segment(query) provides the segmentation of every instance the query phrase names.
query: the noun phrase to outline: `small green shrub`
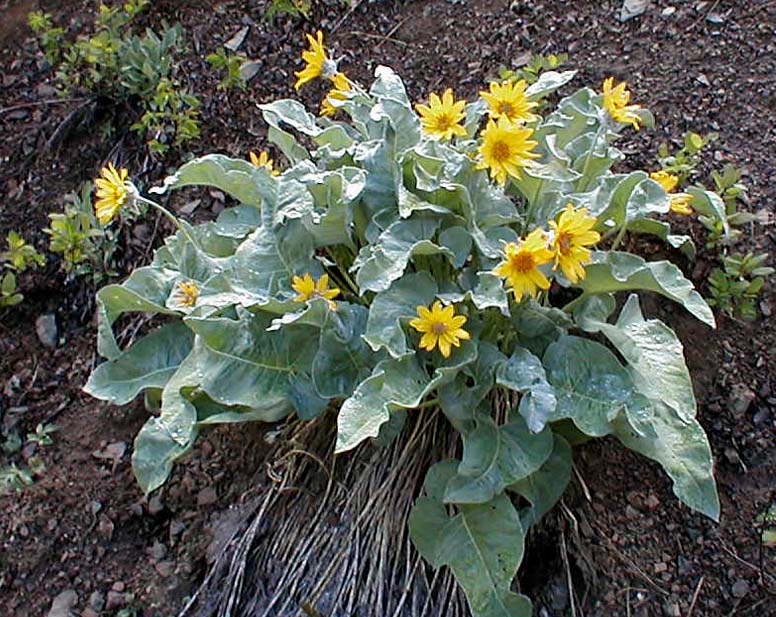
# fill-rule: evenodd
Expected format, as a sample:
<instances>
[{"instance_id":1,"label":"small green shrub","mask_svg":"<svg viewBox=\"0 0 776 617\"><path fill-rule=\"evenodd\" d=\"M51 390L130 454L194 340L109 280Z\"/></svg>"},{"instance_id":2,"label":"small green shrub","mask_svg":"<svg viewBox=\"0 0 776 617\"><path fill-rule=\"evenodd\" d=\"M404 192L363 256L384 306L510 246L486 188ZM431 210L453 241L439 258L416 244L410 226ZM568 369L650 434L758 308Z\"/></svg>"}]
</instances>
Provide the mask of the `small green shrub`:
<instances>
[{"instance_id":1,"label":"small green shrub","mask_svg":"<svg viewBox=\"0 0 776 617\"><path fill-rule=\"evenodd\" d=\"M29 17L36 24L41 48L47 55L57 59L56 70L57 82L64 93L76 92L109 99L115 103L127 105L139 109L139 119L130 126L145 138L152 153L163 154L173 147L177 147L199 135L199 100L185 89L176 79L177 66L176 57L182 45L182 30L180 26L164 26L161 35L149 29L141 37L132 32L132 20L149 5L148 0L135 0L111 7L101 5L91 35L81 35L76 41L69 43L46 34L50 28L50 18Z\"/></svg>"},{"instance_id":2,"label":"small green shrub","mask_svg":"<svg viewBox=\"0 0 776 617\"><path fill-rule=\"evenodd\" d=\"M236 88L242 90L246 89L246 83L241 72L241 68L248 58L241 54L229 54L224 49L220 49L215 53L209 54L206 58L212 67L217 70L222 72L223 76L218 86L219 89L228 90Z\"/></svg>"},{"instance_id":3,"label":"small green shrub","mask_svg":"<svg viewBox=\"0 0 776 617\"><path fill-rule=\"evenodd\" d=\"M0 259L6 261L6 266L18 272L22 272L30 268L36 268L45 265L45 257L38 252L34 247L30 245L15 231L9 231L7 238L8 251L0 253Z\"/></svg>"},{"instance_id":4,"label":"small green shrub","mask_svg":"<svg viewBox=\"0 0 776 617\"><path fill-rule=\"evenodd\" d=\"M764 286L766 278L774 273L775 269L764 265L769 257L768 253L756 255L750 252L745 255L734 255L721 258L722 268L714 268L709 277L710 305L718 307L730 316L749 321L755 319L758 314L757 301Z\"/></svg>"},{"instance_id":5,"label":"small green shrub","mask_svg":"<svg viewBox=\"0 0 776 617\"><path fill-rule=\"evenodd\" d=\"M0 308L14 306L22 302L25 297L18 290L17 285L16 276L13 272L7 271L0 278Z\"/></svg>"}]
</instances>

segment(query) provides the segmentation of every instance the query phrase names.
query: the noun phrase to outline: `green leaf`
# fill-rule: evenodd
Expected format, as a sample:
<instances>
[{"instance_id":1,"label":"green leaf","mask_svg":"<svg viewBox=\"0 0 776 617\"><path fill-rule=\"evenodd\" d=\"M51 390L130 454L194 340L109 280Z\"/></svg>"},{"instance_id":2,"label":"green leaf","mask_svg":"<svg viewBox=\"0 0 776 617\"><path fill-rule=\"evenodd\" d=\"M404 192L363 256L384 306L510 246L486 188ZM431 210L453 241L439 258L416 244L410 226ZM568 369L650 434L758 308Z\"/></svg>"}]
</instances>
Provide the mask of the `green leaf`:
<instances>
[{"instance_id":1,"label":"green leaf","mask_svg":"<svg viewBox=\"0 0 776 617\"><path fill-rule=\"evenodd\" d=\"M417 306L429 306L436 296L437 284L427 272L407 273L399 279L394 281L388 289L377 294L371 304L364 339L375 352L384 348L394 357L402 356L410 350L401 324L415 317Z\"/></svg>"},{"instance_id":2,"label":"green leaf","mask_svg":"<svg viewBox=\"0 0 776 617\"><path fill-rule=\"evenodd\" d=\"M627 414L614 421L614 433L625 446L658 462L673 480L673 490L677 497L691 508L715 520L719 520L720 506L713 474L713 459L706 435L698 422L694 420L688 422L678 417L672 409L658 401L647 401L643 396L640 404L631 404Z\"/></svg>"},{"instance_id":3,"label":"green leaf","mask_svg":"<svg viewBox=\"0 0 776 617\"><path fill-rule=\"evenodd\" d=\"M683 346L673 331L658 319L645 320L641 312L637 295L631 295L622 309L615 325L600 321L589 320L581 326L589 332L602 332L612 343L628 362L628 369L638 390L651 399L659 400L675 410L681 419L689 423L696 415L696 404L689 372L684 361Z\"/></svg>"},{"instance_id":4,"label":"green leaf","mask_svg":"<svg viewBox=\"0 0 776 617\"><path fill-rule=\"evenodd\" d=\"M568 329L572 327L573 323L568 314L561 310L553 307L545 307L538 304L534 299L520 304L514 312L512 320L522 346L538 356L542 356L548 345L567 333Z\"/></svg>"},{"instance_id":5,"label":"green leaf","mask_svg":"<svg viewBox=\"0 0 776 617\"><path fill-rule=\"evenodd\" d=\"M566 489L570 480L572 467L572 453L571 448L564 438L557 434L553 434L553 448L551 454L540 468L530 475L508 486L507 489L520 495L529 501L531 505L521 511L521 522L526 530L537 523L559 501Z\"/></svg>"},{"instance_id":6,"label":"green leaf","mask_svg":"<svg viewBox=\"0 0 776 617\"><path fill-rule=\"evenodd\" d=\"M310 158L309 154L305 148L297 142L296 138L282 127L289 127L305 135L315 138L323 132L322 128L317 125L315 116L307 112L303 104L298 101L287 99L283 99L267 104L259 105L264 119L269 126L268 139L277 145L286 157L293 164Z\"/></svg>"},{"instance_id":7,"label":"green leaf","mask_svg":"<svg viewBox=\"0 0 776 617\"><path fill-rule=\"evenodd\" d=\"M182 446L172 439L159 418L152 417L142 427L135 439L132 460L133 473L144 494L148 494L163 485L171 473L174 461L182 456L191 449L191 443Z\"/></svg>"},{"instance_id":8,"label":"green leaf","mask_svg":"<svg viewBox=\"0 0 776 617\"><path fill-rule=\"evenodd\" d=\"M455 348L449 358L438 361L432 379L420 364L418 357L414 352L403 356L382 361L374 369L371 376L359 384L352 396L342 404L338 417L338 431L335 452L340 453L350 450L366 439L377 436L381 425L388 421L390 412L402 408L411 409L417 407L425 396L435 388L453 380L459 369L477 360L477 346L471 342L464 342L460 348Z\"/></svg>"},{"instance_id":9,"label":"green leaf","mask_svg":"<svg viewBox=\"0 0 776 617\"><path fill-rule=\"evenodd\" d=\"M555 91L573 79L577 73L577 70L561 71L545 71L541 73L537 81L530 85L526 90L526 94L530 99L534 100L542 98Z\"/></svg>"},{"instance_id":10,"label":"green leaf","mask_svg":"<svg viewBox=\"0 0 776 617\"><path fill-rule=\"evenodd\" d=\"M84 388L87 393L95 397L120 405L127 404L141 392L148 389L162 389L192 348L193 333L182 322L174 322L157 329L137 341L117 358L104 363L95 369Z\"/></svg>"},{"instance_id":11,"label":"green leaf","mask_svg":"<svg viewBox=\"0 0 776 617\"><path fill-rule=\"evenodd\" d=\"M518 347L507 361L499 366L496 375L496 383L523 394L520 400L518 410L532 432L537 433L543 430L548 419L554 413L557 403L556 397L552 387L547 381L545 371L540 359L523 347Z\"/></svg>"},{"instance_id":12,"label":"green leaf","mask_svg":"<svg viewBox=\"0 0 776 617\"><path fill-rule=\"evenodd\" d=\"M456 464L453 460L434 465L428 472L424 485L425 495L418 499L409 516L410 536L419 553L435 568L448 565L466 594L472 614L476 617L532 617L531 602L525 597L508 591L523 557L524 545L524 533L517 513L508 497L502 494L485 504L461 505L457 514L449 516L442 498L445 487L455 474Z\"/></svg>"},{"instance_id":13,"label":"green leaf","mask_svg":"<svg viewBox=\"0 0 776 617\"><path fill-rule=\"evenodd\" d=\"M412 107L401 79L393 70L385 66L378 66L375 72L376 79L370 90L370 95L377 99L377 104L370 110L370 120L377 121L384 119L388 120L395 134L394 145L396 151L400 153L414 146L420 139L420 122Z\"/></svg>"},{"instance_id":14,"label":"green leaf","mask_svg":"<svg viewBox=\"0 0 776 617\"><path fill-rule=\"evenodd\" d=\"M603 436L612 432L611 423L634 394L631 377L612 352L598 342L573 336L562 336L548 347L543 359L549 383L554 387L558 405L548 420L555 421L570 418L581 431L590 436Z\"/></svg>"},{"instance_id":15,"label":"green leaf","mask_svg":"<svg viewBox=\"0 0 776 617\"><path fill-rule=\"evenodd\" d=\"M262 196L257 184L259 178L272 180L266 170L255 167L248 160L236 159L218 154L211 154L196 159L185 164L172 175L165 179L162 187L151 188L150 193L163 194L170 190L195 185L205 185L217 188L232 196L242 203L257 206L261 204Z\"/></svg>"},{"instance_id":16,"label":"green leaf","mask_svg":"<svg viewBox=\"0 0 776 617\"><path fill-rule=\"evenodd\" d=\"M686 192L692 196L691 205L697 212L721 223L723 227L724 234L726 238L731 238L731 230L724 201L718 194L698 187L693 186L687 188Z\"/></svg>"},{"instance_id":17,"label":"green leaf","mask_svg":"<svg viewBox=\"0 0 776 617\"><path fill-rule=\"evenodd\" d=\"M628 223L627 230L636 233L653 235L661 239L673 248L680 250L683 254L691 260L695 258L696 250L695 244L690 236L671 233L671 227L669 223L649 218L638 217Z\"/></svg>"},{"instance_id":18,"label":"green leaf","mask_svg":"<svg viewBox=\"0 0 776 617\"><path fill-rule=\"evenodd\" d=\"M667 261L647 262L638 256L623 252L609 251L593 253L593 261L586 266L586 277L578 283L584 295L606 293L623 290L645 290L657 292L681 304L693 315L711 327L715 327L714 315L708 305L676 266Z\"/></svg>"},{"instance_id":19,"label":"green leaf","mask_svg":"<svg viewBox=\"0 0 776 617\"><path fill-rule=\"evenodd\" d=\"M366 291L382 292L388 289L393 281L401 277L414 254L426 255L440 253L448 256L452 261L456 258L450 250L440 247L430 241L439 226L439 220L427 216L396 221L381 234L375 243L364 246L356 257L352 270L357 272L356 281L362 293Z\"/></svg>"},{"instance_id":20,"label":"green leaf","mask_svg":"<svg viewBox=\"0 0 776 617\"><path fill-rule=\"evenodd\" d=\"M480 414L476 419L475 429L462 434L464 443L463 457L456 476L449 481L443 498L446 503L485 503L504 491L505 487L533 473L546 461L552 449L552 431L548 428L538 433L531 433L521 417L511 417L508 424L498 426L489 415Z\"/></svg>"}]
</instances>

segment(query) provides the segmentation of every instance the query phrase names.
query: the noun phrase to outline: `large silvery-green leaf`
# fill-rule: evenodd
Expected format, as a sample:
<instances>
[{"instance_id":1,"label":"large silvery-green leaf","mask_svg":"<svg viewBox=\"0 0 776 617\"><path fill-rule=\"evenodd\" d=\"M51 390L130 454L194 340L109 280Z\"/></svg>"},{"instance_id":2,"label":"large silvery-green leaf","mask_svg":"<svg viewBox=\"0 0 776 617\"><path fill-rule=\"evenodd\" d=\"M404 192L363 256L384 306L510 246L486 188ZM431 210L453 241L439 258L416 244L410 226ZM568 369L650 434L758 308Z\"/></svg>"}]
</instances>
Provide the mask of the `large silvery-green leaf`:
<instances>
[{"instance_id":1,"label":"large silvery-green leaf","mask_svg":"<svg viewBox=\"0 0 776 617\"><path fill-rule=\"evenodd\" d=\"M552 433L549 427L539 433L530 432L522 417L511 417L508 424L500 426L488 415L478 415L474 429L463 434L464 449L462 461L458 468L456 476L451 479L446 488L444 496L445 503L484 503L503 492L504 488L538 470L551 453L553 445Z\"/></svg>"},{"instance_id":2,"label":"large silvery-green leaf","mask_svg":"<svg viewBox=\"0 0 776 617\"><path fill-rule=\"evenodd\" d=\"M120 405L128 403L141 392L148 389L162 389L192 348L193 333L180 321L163 326L138 340L117 358L104 363L95 369L84 388L86 392L95 397Z\"/></svg>"},{"instance_id":3,"label":"large silvery-green leaf","mask_svg":"<svg viewBox=\"0 0 776 617\"><path fill-rule=\"evenodd\" d=\"M543 359L549 383L554 387L558 405L548 420L553 421L570 418L579 429L589 436L603 436L612 432L611 423L623 409L632 396L634 391L631 377L612 352L600 343L573 336L562 336L548 347Z\"/></svg>"},{"instance_id":4,"label":"large silvery-green leaf","mask_svg":"<svg viewBox=\"0 0 776 617\"><path fill-rule=\"evenodd\" d=\"M259 105L264 119L269 126L268 139L277 145L286 157L294 164L303 160L309 159L309 154L305 148L299 144L295 137L283 127L289 127L307 136L316 137L324 130L317 125L317 120L314 115L306 111L305 106L298 101L287 99L283 99L267 104Z\"/></svg>"},{"instance_id":5,"label":"large silvery-green leaf","mask_svg":"<svg viewBox=\"0 0 776 617\"><path fill-rule=\"evenodd\" d=\"M457 515L449 516L443 499L445 488L456 472L456 461L447 461L434 465L428 472L424 485L425 495L418 499L409 517L410 536L419 553L436 569L448 565L466 594L472 613L475 617L532 617L532 603L524 596L510 592L510 585L522 560L524 548L524 533L518 514L507 496L502 494L487 503L459 506Z\"/></svg>"},{"instance_id":6,"label":"large silvery-green leaf","mask_svg":"<svg viewBox=\"0 0 776 617\"><path fill-rule=\"evenodd\" d=\"M415 145L420 139L420 122L412 107L401 79L393 70L385 66L378 66L375 72L376 79L370 90L370 94L377 99L377 103L370 112L370 117L372 121L388 120L395 134L394 146L399 153Z\"/></svg>"},{"instance_id":7,"label":"large silvery-green leaf","mask_svg":"<svg viewBox=\"0 0 776 617\"><path fill-rule=\"evenodd\" d=\"M416 218L400 220L392 224L381 234L375 243L365 246L358 254L352 268L356 273L356 281L362 293L366 291L382 292L388 289L393 281L401 277L413 255L444 254L454 261L454 253L429 241L439 227L439 221L429 217L420 216Z\"/></svg>"},{"instance_id":8,"label":"large silvery-green leaf","mask_svg":"<svg viewBox=\"0 0 776 617\"><path fill-rule=\"evenodd\" d=\"M433 278L426 272L406 274L391 284L390 288L377 294L371 304L364 339L375 352L384 348L394 357L402 356L409 351L402 323L416 317L417 306L430 306L437 292L437 285Z\"/></svg>"},{"instance_id":9,"label":"large silvery-green leaf","mask_svg":"<svg viewBox=\"0 0 776 617\"><path fill-rule=\"evenodd\" d=\"M535 100L544 97L553 92L572 80L578 71L570 70L561 72L555 71L545 71L541 73L537 81L531 84L526 90L526 95L531 99Z\"/></svg>"},{"instance_id":10,"label":"large silvery-green leaf","mask_svg":"<svg viewBox=\"0 0 776 617\"><path fill-rule=\"evenodd\" d=\"M262 195L257 183L260 179L275 181L265 170L255 167L248 160L235 159L219 154L210 154L186 163L172 175L166 178L162 187L151 189L152 193L162 194L172 189L195 185L205 185L217 188L232 196L242 203L257 206L262 202Z\"/></svg>"},{"instance_id":11,"label":"large silvery-green leaf","mask_svg":"<svg viewBox=\"0 0 776 617\"><path fill-rule=\"evenodd\" d=\"M508 360L499 366L496 375L496 383L522 393L518 411L525 420L531 431L537 433L543 429L548 419L555 410L557 402L553 388L547 381L545 371L540 359L528 350L522 347L517 347Z\"/></svg>"},{"instance_id":12,"label":"large silvery-green leaf","mask_svg":"<svg viewBox=\"0 0 776 617\"><path fill-rule=\"evenodd\" d=\"M366 439L376 437L382 424L388 421L391 411L402 408L409 409L417 407L425 396L435 388L453 380L460 369L477 359L477 345L466 340L460 348L454 348L450 357L437 363L432 378L421 365L418 357L413 351L403 356L382 361L375 368L371 376L359 384L352 396L343 403L339 411L337 439L335 453L349 451Z\"/></svg>"},{"instance_id":13,"label":"large silvery-green leaf","mask_svg":"<svg viewBox=\"0 0 776 617\"><path fill-rule=\"evenodd\" d=\"M369 376L374 365L376 356L363 340L368 311L364 306L338 303L337 310L328 312L329 319L325 323L320 337L318 350L312 362L312 376L315 387L319 395L325 398L346 397L351 395L358 384Z\"/></svg>"},{"instance_id":14,"label":"large silvery-green leaf","mask_svg":"<svg viewBox=\"0 0 776 617\"><path fill-rule=\"evenodd\" d=\"M637 295L631 295L621 311L615 325L600 321L589 320L581 325L587 330L593 332L600 331L607 337L628 362L628 369L638 390L651 399L660 400L673 409L684 421L689 422L695 417L696 404L689 372L684 361L683 346L671 329L659 320L655 319L645 320L642 314Z\"/></svg>"},{"instance_id":15,"label":"large silvery-green leaf","mask_svg":"<svg viewBox=\"0 0 776 617\"><path fill-rule=\"evenodd\" d=\"M529 501L531 505L521 511L521 521L525 530L537 523L560 499L569 483L572 469L572 455L571 448L563 437L557 434L553 434L554 444L551 454L540 468L530 475L508 486L508 490L518 493Z\"/></svg>"},{"instance_id":16,"label":"large silvery-green leaf","mask_svg":"<svg viewBox=\"0 0 776 617\"><path fill-rule=\"evenodd\" d=\"M299 373L310 370L313 358L317 350L318 330L310 325L268 332L272 316L265 313L253 314L238 308L238 319L216 318L187 318L186 323L195 332L203 347L203 359L187 386L202 390L216 403L228 406L244 406L259 414L264 421L277 421L293 411L291 395L296 385Z\"/></svg>"},{"instance_id":17,"label":"large silvery-green leaf","mask_svg":"<svg viewBox=\"0 0 776 617\"><path fill-rule=\"evenodd\" d=\"M645 290L657 292L681 304L693 315L711 327L716 327L713 314L707 303L694 288L691 282L686 279L679 268L667 261L648 262L638 256L623 252L594 252L592 262L586 266L586 277L578 283L584 294L597 294L625 290Z\"/></svg>"},{"instance_id":18,"label":"large silvery-green leaf","mask_svg":"<svg viewBox=\"0 0 776 617\"><path fill-rule=\"evenodd\" d=\"M674 492L685 504L717 521L719 520L720 506L713 474L713 459L707 438L700 424L694 420L688 422L678 417L672 409L658 401L650 401L643 397L629 406L628 412L614 422L614 433L625 446L658 462L672 479Z\"/></svg>"},{"instance_id":19,"label":"large silvery-green leaf","mask_svg":"<svg viewBox=\"0 0 776 617\"><path fill-rule=\"evenodd\" d=\"M117 358L121 354L112 331L112 325L124 312L143 312L175 315L176 311L166 308L166 302L179 275L177 271L151 266L136 269L122 284L105 285L97 294L98 316L98 352L104 357L111 359Z\"/></svg>"},{"instance_id":20,"label":"large silvery-green leaf","mask_svg":"<svg viewBox=\"0 0 776 617\"><path fill-rule=\"evenodd\" d=\"M573 326L573 322L567 313L554 307L544 307L532 299L520 304L514 312L513 321L514 328L518 334L521 345L536 355L542 357L548 345L566 333Z\"/></svg>"}]
</instances>

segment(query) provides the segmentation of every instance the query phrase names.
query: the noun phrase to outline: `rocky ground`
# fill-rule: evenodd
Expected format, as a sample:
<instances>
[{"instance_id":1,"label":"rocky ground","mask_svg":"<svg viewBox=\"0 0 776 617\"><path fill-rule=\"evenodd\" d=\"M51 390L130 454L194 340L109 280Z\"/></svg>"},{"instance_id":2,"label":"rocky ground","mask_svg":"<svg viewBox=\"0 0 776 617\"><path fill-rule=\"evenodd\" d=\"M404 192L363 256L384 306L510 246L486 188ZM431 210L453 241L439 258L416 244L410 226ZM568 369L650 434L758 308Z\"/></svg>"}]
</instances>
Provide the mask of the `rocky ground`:
<instances>
[{"instance_id":1,"label":"rocky ground","mask_svg":"<svg viewBox=\"0 0 776 617\"><path fill-rule=\"evenodd\" d=\"M658 143L679 138L685 130L720 132L707 164L730 162L744 168L750 208L764 223L747 229L741 247L774 252L776 236L772 223L776 196L776 127L776 3L768 0L655 0L642 15L623 23L617 19L623 2L467 0L356 1L351 9L333 0L316 3L311 20L264 19L265 1L160 1L143 20L148 24L179 21L187 34L180 78L203 100L201 137L187 148L195 155L218 151L240 156L264 146L265 129L255 103L294 95L292 72L298 69L303 33L321 27L349 75L366 83L377 64L388 64L401 73L416 100L447 85L471 99L501 65L521 64L533 53L568 53L579 74L570 87L599 84L608 74L628 81L637 101L655 111L657 128L639 132L626 147L637 164L650 166ZM91 285L66 279L53 258L48 266L23 280L25 303L11 310L0 310L0 416L5 427L27 434L39 423L57 424L52 446L29 445L3 462L24 465L37 456L46 467L23 492L0 496L0 612L5 615L174 615L203 578L214 532L261 474L263 443L260 427L220 428L207 434L162 491L146 501L133 481L129 463L132 438L147 417L141 403L118 409L94 401L79 390L96 362ZM541 615L675 617L776 615L776 552L761 543L757 518L776 498L776 376L773 284L762 297L760 320L746 324L721 316L713 333L668 306L653 301L650 312L673 324L683 341L700 404L700 416L716 457L723 518L718 526L678 504L659 468L605 440L580 448L573 486L545 532L533 538L519 578L522 586L533 591ZM74 36L83 29L96 4L85 0L25 2L0 0L0 162L0 236L15 228L43 250L48 212L61 209L62 199L111 159L138 171L139 182L152 183L181 162L182 152L155 161L126 126L105 140L93 125L71 131L54 144L50 139L79 102L55 97L52 70L41 60L25 21L28 10L45 8ZM218 78L203 59L246 25L250 27L241 50L261 67L245 92L217 91ZM129 231L118 261L122 271L145 261L165 228L151 219ZM679 262L702 291L716 256L702 249L695 263ZM221 194L204 192L193 216L208 219L223 206ZM322 90L311 87L300 98L316 108ZM122 334L129 339L143 323L133 323ZM688 231L702 238L700 225L689 222Z\"/></svg>"}]
</instances>

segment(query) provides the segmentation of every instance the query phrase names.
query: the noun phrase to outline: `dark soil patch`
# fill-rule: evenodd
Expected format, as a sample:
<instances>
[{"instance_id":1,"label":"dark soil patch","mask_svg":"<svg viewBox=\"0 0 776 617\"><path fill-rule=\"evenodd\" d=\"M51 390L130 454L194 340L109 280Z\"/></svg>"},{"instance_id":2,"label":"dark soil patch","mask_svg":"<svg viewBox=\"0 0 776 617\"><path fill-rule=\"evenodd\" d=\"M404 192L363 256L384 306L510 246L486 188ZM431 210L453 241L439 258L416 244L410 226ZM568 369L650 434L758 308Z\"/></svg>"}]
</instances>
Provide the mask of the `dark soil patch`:
<instances>
[{"instance_id":1,"label":"dark soil patch","mask_svg":"<svg viewBox=\"0 0 776 617\"><path fill-rule=\"evenodd\" d=\"M776 103L776 4L768 0L699 2L657 0L643 16L622 24L616 18L621 1L362 1L353 12L335 2L317 4L311 24L280 17L271 25L262 18L266 2L170 2L157 2L146 22L181 21L192 49L183 60L181 77L202 99L202 137L189 148L195 154L217 151L242 156L263 146L266 129L254 104L294 95L292 85L304 33L322 27L350 75L367 83L377 64L389 64L402 75L416 100L447 85L471 99L502 64L532 53L569 53L580 74L570 87L597 86L606 75L629 80L636 100L654 110L658 128L636 133L625 149L636 154L634 164L651 166L658 142L677 139L685 130L720 132L711 156L716 166L728 161L745 168L752 210L773 213L776 193L773 110ZM54 262L43 271L21 279L28 300L18 308L0 313L0 410L23 435L43 421L59 425L53 445L13 458L18 464L38 454L47 469L25 492L0 498L0 613L10 615L45 615L54 595L72 588L79 596L77 611L87 617L90 594L98 593L110 603L109 615L122 607L136 607L145 615L173 615L203 577L212 526L255 480L264 444L259 427L222 428L208 434L151 504L142 497L130 472L131 440L147 415L140 404L113 410L79 391L96 360L88 288L67 283ZM700 418L712 442L722 503L720 526L680 507L663 472L654 465L605 440L579 449L576 483L556 515L534 539L524 570L543 560L542 575L521 571L521 581L547 616L568 614L566 562L581 615L646 616L776 615L774 552L761 547L755 519L776 496L776 357L776 327L769 317L747 326L724 318L713 333L672 306L653 302L648 311L674 325L683 341L700 404ZM72 131L53 148L46 143L80 102L55 100L50 91L52 73L38 57L24 21L27 11L41 4L75 35L94 9L93 2L40 3L0 0L0 132L0 236L14 228L42 249L47 212L61 210L61 194L75 190L109 158L138 171L140 182L155 182L181 161L174 154L162 161L150 160L136 137L124 130L110 140L101 139L95 122ZM218 78L203 59L244 25L252 26L242 51L262 64L246 93L217 91ZM35 337L34 319L51 310L58 318L61 341L55 350L44 349ZM148 220L141 242L127 242L121 267L145 261L156 223ZM773 252L776 239L772 225L751 228L743 247ZM695 264L681 263L702 289L715 256L702 251ZM196 218L209 218L223 206L218 196L200 192ZM304 89L300 99L316 109L323 91L317 84ZM93 456L120 442L127 447L115 462ZM771 284L761 306L769 314L775 301ZM184 192L174 202L180 206L190 199ZM143 324L129 324L127 338Z\"/></svg>"}]
</instances>

